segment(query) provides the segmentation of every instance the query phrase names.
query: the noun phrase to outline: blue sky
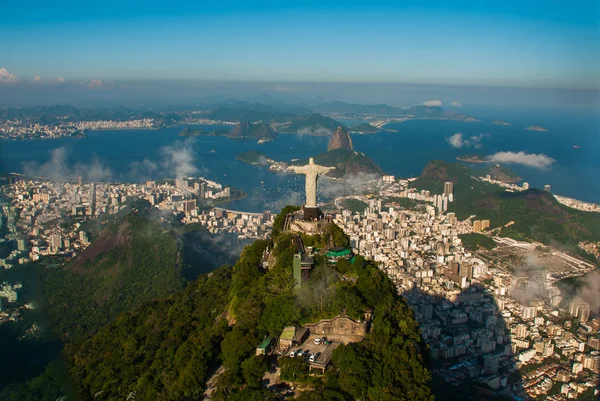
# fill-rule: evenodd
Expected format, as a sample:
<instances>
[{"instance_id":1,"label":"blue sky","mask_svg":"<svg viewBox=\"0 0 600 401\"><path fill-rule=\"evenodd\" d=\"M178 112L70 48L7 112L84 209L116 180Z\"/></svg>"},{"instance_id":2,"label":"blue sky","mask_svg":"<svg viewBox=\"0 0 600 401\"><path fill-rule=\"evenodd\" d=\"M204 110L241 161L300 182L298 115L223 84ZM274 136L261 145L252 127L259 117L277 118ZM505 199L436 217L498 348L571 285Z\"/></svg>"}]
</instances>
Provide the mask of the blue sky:
<instances>
[{"instance_id":1,"label":"blue sky","mask_svg":"<svg viewBox=\"0 0 600 401\"><path fill-rule=\"evenodd\" d=\"M42 1L6 1L0 14L0 66L24 81L39 75L42 80L102 80L131 79L347 82L386 82L584 88L598 88L600 77L600 7L598 1L514 1L492 2L487 1L341 2L310 1L254 2L213 1L192 5L179 1Z\"/></svg>"}]
</instances>

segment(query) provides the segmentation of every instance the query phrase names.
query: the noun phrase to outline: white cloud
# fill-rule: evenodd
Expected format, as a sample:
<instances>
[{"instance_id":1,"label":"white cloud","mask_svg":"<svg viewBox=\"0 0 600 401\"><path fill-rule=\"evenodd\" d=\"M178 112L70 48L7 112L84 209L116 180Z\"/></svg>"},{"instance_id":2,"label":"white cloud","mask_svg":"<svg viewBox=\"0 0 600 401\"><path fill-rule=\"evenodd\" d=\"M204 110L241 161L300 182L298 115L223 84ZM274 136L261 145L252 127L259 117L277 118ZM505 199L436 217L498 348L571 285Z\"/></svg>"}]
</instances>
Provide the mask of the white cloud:
<instances>
[{"instance_id":1,"label":"white cloud","mask_svg":"<svg viewBox=\"0 0 600 401\"><path fill-rule=\"evenodd\" d=\"M431 100L423 102L424 107L425 106L430 106L439 107L443 105L442 101L438 100Z\"/></svg>"},{"instance_id":2,"label":"white cloud","mask_svg":"<svg viewBox=\"0 0 600 401\"><path fill-rule=\"evenodd\" d=\"M499 152L489 156L489 160L500 163L515 164L520 164L531 167L543 169L552 165L556 160L544 154L528 154L523 151L515 152L505 151L507 152Z\"/></svg>"},{"instance_id":3,"label":"white cloud","mask_svg":"<svg viewBox=\"0 0 600 401\"><path fill-rule=\"evenodd\" d=\"M449 144L454 147L457 148L461 148L464 146L463 135L462 133L455 133L455 134L448 138L446 138Z\"/></svg>"},{"instance_id":4,"label":"white cloud","mask_svg":"<svg viewBox=\"0 0 600 401\"><path fill-rule=\"evenodd\" d=\"M462 103L456 102L457 101L452 101L450 104L451 107L459 108L463 106Z\"/></svg>"},{"instance_id":5,"label":"white cloud","mask_svg":"<svg viewBox=\"0 0 600 401\"><path fill-rule=\"evenodd\" d=\"M455 133L455 134L447 138L446 139L448 143L452 146L456 148L463 148L473 147L478 149L482 147L481 140L491 135L487 133L472 136L468 138L463 137L463 133Z\"/></svg>"},{"instance_id":6,"label":"white cloud","mask_svg":"<svg viewBox=\"0 0 600 401\"><path fill-rule=\"evenodd\" d=\"M194 142L191 138L183 142L177 141L173 145L164 147L160 149L163 159L162 166L168 170L171 176L178 178L188 177L194 174L199 170L194 166L195 156L192 147Z\"/></svg>"},{"instance_id":7,"label":"white cloud","mask_svg":"<svg viewBox=\"0 0 600 401\"><path fill-rule=\"evenodd\" d=\"M11 73L5 68L0 68L0 84L5 83L7 84L19 82L18 81L16 74L12 73Z\"/></svg>"},{"instance_id":8,"label":"white cloud","mask_svg":"<svg viewBox=\"0 0 600 401\"><path fill-rule=\"evenodd\" d=\"M98 89L102 87L106 84L104 81L100 80L90 80L87 85L89 89Z\"/></svg>"},{"instance_id":9,"label":"white cloud","mask_svg":"<svg viewBox=\"0 0 600 401\"><path fill-rule=\"evenodd\" d=\"M69 151L67 147L63 146L51 151L49 160L41 165L35 162L27 162L23 163L23 168L25 175L35 177L47 177L54 181L75 180L78 176L82 176L85 180L92 181L106 181L112 179L112 173L110 169L102 164L95 154L89 162L79 162L73 167L69 166Z\"/></svg>"},{"instance_id":10,"label":"white cloud","mask_svg":"<svg viewBox=\"0 0 600 401\"><path fill-rule=\"evenodd\" d=\"M65 83L65 79L61 77L60 77L58 78L57 78L56 82L59 83Z\"/></svg>"},{"instance_id":11,"label":"white cloud","mask_svg":"<svg viewBox=\"0 0 600 401\"><path fill-rule=\"evenodd\" d=\"M33 78L33 82L36 82L37 83L41 82L41 77L39 76L34 76Z\"/></svg>"}]
</instances>

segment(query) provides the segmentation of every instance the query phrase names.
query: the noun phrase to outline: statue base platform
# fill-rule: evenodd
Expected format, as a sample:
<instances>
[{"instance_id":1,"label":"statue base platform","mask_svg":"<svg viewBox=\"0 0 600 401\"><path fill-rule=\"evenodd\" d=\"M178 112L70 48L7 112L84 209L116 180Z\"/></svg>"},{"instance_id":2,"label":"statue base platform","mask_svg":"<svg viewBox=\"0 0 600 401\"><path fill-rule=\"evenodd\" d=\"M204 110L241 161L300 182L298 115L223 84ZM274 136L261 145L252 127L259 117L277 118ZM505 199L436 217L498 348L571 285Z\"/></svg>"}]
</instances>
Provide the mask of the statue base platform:
<instances>
[{"instance_id":1,"label":"statue base platform","mask_svg":"<svg viewBox=\"0 0 600 401\"><path fill-rule=\"evenodd\" d=\"M319 208L317 207L309 207L303 206L303 217L304 221L312 222L320 220L323 218L323 214Z\"/></svg>"}]
</instances>

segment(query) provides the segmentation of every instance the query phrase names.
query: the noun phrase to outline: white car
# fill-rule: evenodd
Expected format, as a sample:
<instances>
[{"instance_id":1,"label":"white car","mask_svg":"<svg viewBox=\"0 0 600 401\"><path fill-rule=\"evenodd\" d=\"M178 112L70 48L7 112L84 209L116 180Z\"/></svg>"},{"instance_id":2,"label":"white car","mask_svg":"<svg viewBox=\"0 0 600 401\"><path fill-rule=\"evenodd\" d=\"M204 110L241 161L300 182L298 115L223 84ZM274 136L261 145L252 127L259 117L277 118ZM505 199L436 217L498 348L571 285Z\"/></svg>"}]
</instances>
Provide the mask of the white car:
<instances>
[{"instance_id":1,"label":"white car","mask_svg":"<svg viewBox=\"0 0 600 401\"><path fill-rule=\"evenodd\" d=\"M294 358L296 354L298 351L299 350L294 350L290 352L289 356L292 358Z\"/></svg>"},{"instance_id":2,"label":"white car","mask_svg":"<svg viewBox=\"0 0 600 401\"><path fill-rule=\"evenodd\" d=\"M310 362L314 362L316 358L316 354L312 354L309 359Z\"/></svg>"},{"instance_id":3,"label":"white car","mask_svg":"<svg viewBox=\"0 0 600 401\"><path fill-rule=\"evenodd\" d=\"M314 344L316 345L320 345L322 341L322 339L321 338L317 338L314 340Z\"/></svg>"}]
</instances>

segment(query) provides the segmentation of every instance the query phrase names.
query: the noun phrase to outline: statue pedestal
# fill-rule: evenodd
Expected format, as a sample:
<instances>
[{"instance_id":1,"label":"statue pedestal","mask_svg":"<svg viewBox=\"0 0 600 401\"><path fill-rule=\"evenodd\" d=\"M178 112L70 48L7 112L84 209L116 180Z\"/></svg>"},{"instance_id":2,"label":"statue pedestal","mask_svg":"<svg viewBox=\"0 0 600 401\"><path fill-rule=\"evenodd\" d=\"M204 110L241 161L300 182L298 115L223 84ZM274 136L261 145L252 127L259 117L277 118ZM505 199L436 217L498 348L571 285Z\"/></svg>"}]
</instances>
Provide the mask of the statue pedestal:
<instances>
[{"instance_id":1,"label":"statue pedestal","mask_svg":"<svg viewBox=\"0 0 600 401\"><path fill-rule=\"evenodd\" d=\"M318 207L311 207L303 206L303 213L304 221L311 221L320 220L323 216L323 214Z\"/></svg>"}]
</instances>

